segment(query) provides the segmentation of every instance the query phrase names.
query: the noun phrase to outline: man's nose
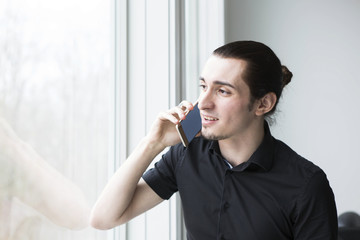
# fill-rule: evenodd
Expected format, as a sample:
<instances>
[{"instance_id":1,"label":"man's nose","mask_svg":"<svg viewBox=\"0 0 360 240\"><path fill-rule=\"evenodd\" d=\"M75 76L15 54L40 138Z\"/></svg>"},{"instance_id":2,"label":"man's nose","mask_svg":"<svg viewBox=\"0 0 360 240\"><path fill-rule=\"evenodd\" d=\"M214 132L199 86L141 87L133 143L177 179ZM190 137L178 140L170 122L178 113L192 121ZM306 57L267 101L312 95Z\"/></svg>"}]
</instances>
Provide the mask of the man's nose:
<instances>
[{"instance_id":1,"label":"man's nose","mask_svg":"<svg viewBox=\"0 0 360 240\"><path fill-rule=\"evenodd\" d=\"M199 109L202 110L208 109L212 108L214 104L213 100L213 96L210 93L210 91L205 91L207 92L202 92L199 97L198 104Z\"/></svg>"}]
</instances>

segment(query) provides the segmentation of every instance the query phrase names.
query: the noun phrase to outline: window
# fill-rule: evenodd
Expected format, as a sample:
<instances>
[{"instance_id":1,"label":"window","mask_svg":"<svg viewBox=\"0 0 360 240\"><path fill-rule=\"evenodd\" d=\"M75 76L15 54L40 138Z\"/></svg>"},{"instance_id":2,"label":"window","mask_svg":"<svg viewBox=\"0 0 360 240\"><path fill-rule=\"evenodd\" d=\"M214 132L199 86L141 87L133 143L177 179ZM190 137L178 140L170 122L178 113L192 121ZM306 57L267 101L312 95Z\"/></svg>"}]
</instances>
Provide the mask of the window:
<instances>
[{"instance_id":1,"label":"window","mask_svg":"<svg viewBox=\"0 0 360 240\"><path fill-rule=\"evenodd\" d=\"M99 231L89 228L77 231L70 230L81 227L86 215L115 169L119 166L149 129L158 112L176 105L184 98L194 102L197 97L198 74L207 56L223 39L222 21L217 22L217 15L222 19L222 0L205 0L194 2L187 0L160 0L155 3L149 0L130 1L122 0L0 0L0 227L0 239L17 240L25 236L29 239L43 240L148 239L185 239L185 232L182 224L180 198L176 196L114 231Z\"/></svg>"},{"instance_id":2,"label":"window","mask_svg":"<svg viewBox=\"0 0 360 240\"><path fill-rule=\"evenodd\" d=\"M108 171L109 147L112 143L111 127L113 106L112 99L112 64L112 26L111 0L0 0L0 116L1 120L0 133L0 239L38 239L62 239L105 239L111 232L101 232L87 228L76 232L69 229L83 227L89 209L92 205L108 179Z\"/></svg>"}]
</instances>

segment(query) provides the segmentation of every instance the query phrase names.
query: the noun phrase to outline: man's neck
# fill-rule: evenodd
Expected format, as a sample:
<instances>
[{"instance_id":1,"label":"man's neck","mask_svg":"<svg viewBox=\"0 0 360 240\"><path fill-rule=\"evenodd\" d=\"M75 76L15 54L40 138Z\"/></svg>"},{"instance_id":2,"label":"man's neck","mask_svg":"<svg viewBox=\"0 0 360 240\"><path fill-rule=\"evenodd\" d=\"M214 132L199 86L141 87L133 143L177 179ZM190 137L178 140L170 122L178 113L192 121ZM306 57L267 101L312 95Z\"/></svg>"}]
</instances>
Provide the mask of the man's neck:
<instances>
[{"instance_id":1,"label":"man's neck","mask_svg":"<svg viewBox=\"0 0 360 240\"><path fill-rule=\"evenodd\" d=\"M219 145L222 156L234 167L244 162L248 161L252 154L254 153L261 143L264 137L264 121L260 121L255 123L241 136L236 137L238 138L233 138L229 139L219 140Z\"/></svg>"}]
</instances>

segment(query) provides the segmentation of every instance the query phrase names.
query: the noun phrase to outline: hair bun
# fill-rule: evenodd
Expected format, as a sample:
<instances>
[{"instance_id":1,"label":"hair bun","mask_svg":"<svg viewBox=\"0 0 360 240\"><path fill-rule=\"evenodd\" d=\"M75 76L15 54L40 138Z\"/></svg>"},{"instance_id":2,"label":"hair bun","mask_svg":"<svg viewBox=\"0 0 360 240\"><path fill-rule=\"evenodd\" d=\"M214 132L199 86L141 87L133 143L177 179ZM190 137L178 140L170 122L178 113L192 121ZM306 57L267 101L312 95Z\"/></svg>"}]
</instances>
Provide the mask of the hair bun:
<instances>
[{"instance_id":1,"label":"hair bun","mask_svg":"<svg viewBox=\"0 0 360 240\"><path fill-rule=\"evenodd\" d=\"M281 68L282 66L282 87L284 87L289 83L290 83L291 80L293 76L292 72L290 71L289 70L286 66L282 65Z\"/></svg>"}]
</instances>

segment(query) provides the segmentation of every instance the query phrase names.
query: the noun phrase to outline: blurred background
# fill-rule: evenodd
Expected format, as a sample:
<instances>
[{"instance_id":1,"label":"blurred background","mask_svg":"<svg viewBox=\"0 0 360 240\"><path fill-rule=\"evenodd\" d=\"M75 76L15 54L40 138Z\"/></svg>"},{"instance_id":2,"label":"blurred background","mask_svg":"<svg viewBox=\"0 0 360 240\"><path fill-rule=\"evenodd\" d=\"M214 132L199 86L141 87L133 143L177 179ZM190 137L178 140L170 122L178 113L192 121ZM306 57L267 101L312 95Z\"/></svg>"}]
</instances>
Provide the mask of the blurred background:
<instances>
[{"instance_id":1,"label":"blurred background","mask_svg":"<svg viewBox=\"0 0 360 240\"><path fill-rule=\"evenodd\" d=\"M69 215L68 219L58 219L55 212L44 213L46 201L53 202L64 195L73 196L72 202L79 201L75 194L84 195L87 201L82 204L92 205L107 180L110 137L109 131L111 104L111 71L112 27L111 1L89 0L63 1L25 0L0 0L0 116L24 143L28 143L37 154L29 153L29 149L17 142L17 151L26 156L5 156L7 145L2 142L0 157L1 174L0 191L0 239L104 239L108 233L95 232L90 229L79 231L70 231L75 225L67 224L80 213L67 205L65 200L56 207L58 212ZM50 186L43 192L40 188L29 186L24 180L40 186L41 182L48 182ZM44 162L49 165L38 169L34 166ZM54 173L44 176L42 172L50 173L54 169ZM3 126L1 134L7 134ZM58 195L49 191L52 187ZM30 170L35 174L28 177ZM31 161L31 165L27 165L26 161ZM83 227L86 223L78 223ZM48 200L43 200L44 194Z\"/></svg>"},{"instance_id":2,"label":"blurred background","mask_svg":"<svg viewBox=\"0 0 360 240\"><path fill-rule=\"evenodd\" d=\"M158 112L178 104L183 98L194 102L198 95L198 78L206 60L214 49L225 43L237 40L253 40L262 42L271 47L281 60L294 74L292 81L285 89L274 122L271 127L274 136L284 141L301 155L319 165L326 173L335 194L339 214L348 211L360 212L359 170L360 166L358 152L360 128L356 118L360 116L359 97L360 83L357 71L360 60L360 28L356 26L360 19L360 2L356 0L300 1L276 0L267 1L235 0L104 0L47 0L0 0L0 240L43 239L79 240L110 239L185 239L180 200L177 196L123 226L107 231L98 231L89 227L86 220L89 209L112 174L145 134Z\"/></svg>"}]
</instances>

